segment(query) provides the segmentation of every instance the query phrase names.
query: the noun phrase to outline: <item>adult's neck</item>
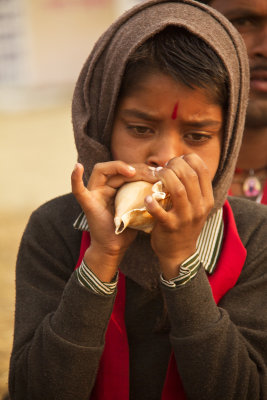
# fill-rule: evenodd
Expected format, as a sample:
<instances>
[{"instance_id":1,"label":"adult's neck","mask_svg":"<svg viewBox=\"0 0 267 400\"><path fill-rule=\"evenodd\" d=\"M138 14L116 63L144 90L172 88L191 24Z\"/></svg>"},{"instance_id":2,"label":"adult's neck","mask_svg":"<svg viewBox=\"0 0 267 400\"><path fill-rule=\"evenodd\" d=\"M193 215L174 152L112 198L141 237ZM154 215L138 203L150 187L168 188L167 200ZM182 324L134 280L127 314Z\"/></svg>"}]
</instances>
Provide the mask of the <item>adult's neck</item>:
<instances>
[{"instance_id":1,"label":"adult's neck","mask_svg":"<svg viewBox=\"0 0 267 400\"><path fill-rule=\"evenodd\" d=\"M258 170L267 166L267 127L255 128L250 128L246 127L244 133L243 139L237 164L237 168L244 170L248 170L252 169L254 170Z\"/></svg>"}]
</instances>

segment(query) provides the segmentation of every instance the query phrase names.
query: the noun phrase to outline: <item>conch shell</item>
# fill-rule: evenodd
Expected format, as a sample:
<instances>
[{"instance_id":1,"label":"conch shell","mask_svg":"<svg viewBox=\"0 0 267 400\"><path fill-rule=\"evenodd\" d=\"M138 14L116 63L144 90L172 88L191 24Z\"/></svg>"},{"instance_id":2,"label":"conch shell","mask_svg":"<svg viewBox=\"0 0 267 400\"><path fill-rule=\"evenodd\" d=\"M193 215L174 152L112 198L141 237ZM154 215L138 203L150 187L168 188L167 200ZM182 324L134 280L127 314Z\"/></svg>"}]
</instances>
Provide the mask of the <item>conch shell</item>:
<instances>
[{"instance_id":1,"label":"conch shell","mask_svg":"<svg viewBox=\"0 0 267 400\"><path fill-rule=\"evenodd\" d=\"M115 227L115 233L120 234L128 227L149 233L152 231L154 224L154 218L147 212L144 202L146 196L150 195L159 202L160 205L166 210L170 209L171 205L170 195L163 190L163 185L161 181L156 182L154 185L144 181L137 181L135 182L125 183L118 191L115 198L115 215L114 219Z\"/></svg>"}]
</instances>

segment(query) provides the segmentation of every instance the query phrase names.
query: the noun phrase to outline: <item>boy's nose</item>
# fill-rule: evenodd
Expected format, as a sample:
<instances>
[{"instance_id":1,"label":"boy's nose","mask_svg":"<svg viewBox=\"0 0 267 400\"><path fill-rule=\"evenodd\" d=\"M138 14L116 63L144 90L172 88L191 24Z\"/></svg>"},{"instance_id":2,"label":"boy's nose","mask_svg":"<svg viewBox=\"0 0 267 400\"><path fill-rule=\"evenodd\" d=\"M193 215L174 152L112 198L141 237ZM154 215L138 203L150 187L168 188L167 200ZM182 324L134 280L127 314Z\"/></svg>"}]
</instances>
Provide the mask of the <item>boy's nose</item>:
<instances>
[{"instance_id":1,"label":"boy's nose","mask_svg":"<svg viewBox=\"0 0 267 400\"><path fill-rule=\"evenodd\" d=\"M147 164L154 167L163 166L172 158L181 156L186 154L185 146L177 133L174 138L164 138L160 140L158 139L150 148L149 155L147 159Z\"/></svg>"}]
</instances>

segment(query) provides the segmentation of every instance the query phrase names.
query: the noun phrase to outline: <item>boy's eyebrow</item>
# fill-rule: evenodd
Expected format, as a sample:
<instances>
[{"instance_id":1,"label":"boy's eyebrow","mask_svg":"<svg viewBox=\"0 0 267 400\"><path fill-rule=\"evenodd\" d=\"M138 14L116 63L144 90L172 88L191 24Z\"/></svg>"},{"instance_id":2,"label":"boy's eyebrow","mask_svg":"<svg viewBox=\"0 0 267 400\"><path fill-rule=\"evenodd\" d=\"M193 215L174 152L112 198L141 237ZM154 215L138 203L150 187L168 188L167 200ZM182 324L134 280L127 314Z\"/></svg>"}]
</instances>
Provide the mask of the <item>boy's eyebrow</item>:
<instances>
[{"instance_id":1,"label":"boy's eyebrow","mask_svg":"<svg viewBox=\"0 0 267 400\"><path fill-rule=\"evenodd\" d=\"M122 116L129 117L134 117L142 119L149 121L158 121L159 119L157 117L139 110L137 109L122 109L121 112Z\"/></svg>"},{"instance_id":2,"label":"boy's eyebrow","mask_svg":"<svg viewBox=\"0 0 267 400\"><path fill-rule=\"evenodd\" d=\"M221 120L209 119L204 119L202 120L198 120L184 121L183 124L184 125L188 126L199 127L199 128L208 126L221 127L222 123L222 121Z\"/></svg>"},{"instance_id":3,"label":"boy's eyebrow","mask_svg":"<svg viewBox=\"0 0 267 400\"><path fill-rule=\"evenodd\" d=\"M121 112L122 117L135 117L149 121L158 121L161 119L154 116L152 115L141 111L137 109L122 109ZM198 119L193 119L190 121L182 121L183 125L198 127L200 128L206 126L210 126L221 127L222 123L221 119L220 121L208 118L204 119L196 120Z\"/></svg>"}]
</instances>

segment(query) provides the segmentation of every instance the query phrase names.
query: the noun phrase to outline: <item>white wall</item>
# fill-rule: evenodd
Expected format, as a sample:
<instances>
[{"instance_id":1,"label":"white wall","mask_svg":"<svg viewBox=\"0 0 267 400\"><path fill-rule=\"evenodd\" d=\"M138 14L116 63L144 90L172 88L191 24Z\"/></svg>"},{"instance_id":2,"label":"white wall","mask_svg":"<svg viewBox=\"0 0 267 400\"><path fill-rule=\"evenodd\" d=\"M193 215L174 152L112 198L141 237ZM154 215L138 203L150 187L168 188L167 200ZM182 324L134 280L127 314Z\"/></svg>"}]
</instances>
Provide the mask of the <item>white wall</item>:
<instances>
[{"instance_id":1,"label":"white wall","mask_svg":"<svg viewBox=\"0 0 267 400\"><path fill-rule=\"evenodd\" d=\"M0 17L5 16L5 24L0 23L0 110L22 110L56 104L65 96L70 94L82 65L99 36L110 24L116 16L114 0L5 0L0 2ZM15 57L9 57L11 51Z\"/></svg>"},{"instance_id":2,"label":"white wall","mask_svg":"<svg viewBox=\"0 0 267 400\"><path fill-rule=\"evenodd\" d=\"M140 1L134 0L2 0L0 5L9 4L9 9L0 9L0 14L11 11L17 15L8 29L17 33L13 45L21 55L14 64L15 78L0 80L0 210L16 210L31 209L55 196L70 191L70 174L76 159L76 153L71 122L71 101L74 85L82 65L98 37L120 13ZM17 4L21 4L20 12Z\"/></svg>"}]
</instances>

